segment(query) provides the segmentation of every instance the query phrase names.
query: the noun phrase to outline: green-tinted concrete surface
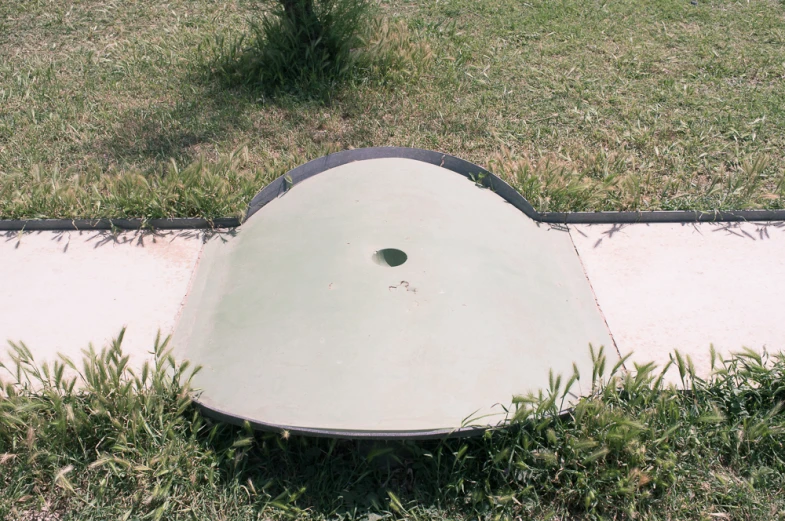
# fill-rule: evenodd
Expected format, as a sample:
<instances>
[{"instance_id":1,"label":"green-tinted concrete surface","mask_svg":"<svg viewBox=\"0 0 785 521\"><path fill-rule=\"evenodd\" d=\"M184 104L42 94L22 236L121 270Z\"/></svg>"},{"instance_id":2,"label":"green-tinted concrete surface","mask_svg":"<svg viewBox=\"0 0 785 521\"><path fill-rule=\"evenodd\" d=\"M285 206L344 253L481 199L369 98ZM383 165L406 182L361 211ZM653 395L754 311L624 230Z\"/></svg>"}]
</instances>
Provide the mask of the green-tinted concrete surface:
<instances>
[{"instance_id":1,"label":"green-tinted concrete surface","mask_svg":"<svg viewBox=\"0 0 785 521\"><path fill-rule=\"evenodd\" d=\"M252 216L233 236L210 241L204 249L173 339L177 355L204 367L194 380L201 403L218 412L263 424L323 430L347 434L354 432L415 434L423 431L458 428L463 424L497 424L514 396L547 387L549 368L568 377L577 363L587 392L591 373L589 345L604 345L610 359L618 358L568 232L535 223L490 190L446 169L408 159L377 159L352 163L329 170L299 184Z\"/></svg>"}]
</instances>

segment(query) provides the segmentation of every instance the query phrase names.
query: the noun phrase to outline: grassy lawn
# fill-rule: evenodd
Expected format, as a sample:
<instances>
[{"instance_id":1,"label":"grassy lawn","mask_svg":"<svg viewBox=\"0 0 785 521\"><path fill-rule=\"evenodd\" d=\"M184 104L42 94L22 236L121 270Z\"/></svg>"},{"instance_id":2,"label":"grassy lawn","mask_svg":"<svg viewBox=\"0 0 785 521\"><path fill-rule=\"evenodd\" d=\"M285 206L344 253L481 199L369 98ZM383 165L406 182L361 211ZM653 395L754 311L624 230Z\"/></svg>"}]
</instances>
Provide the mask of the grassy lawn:
<instances>
[{"instance_id":1,"label":"grassy lawn","mask_svg":"<svg viewBox=\"0 0 785 521\"><path fill-rule=\"evenodd\" d=\"M707 381L692 375L690 361L676 355L670 370L679 373L690 393L661 385L661 369L646 365L624 374L606 366L601 355L596 356L595 375L579 375L595 392L580 401L568 416L555 416L568 383L557 378L543 396L522 401L510 427L473 438L410 442L372 442L342 441L260 433L207 420L195 411L184 388L189 371L167 358L159 345L155 365L134 376L128 369L119 343L79 365L87 384L80 391L54 367L46 374L19 350L19 373L13 366L0 397L0 518L9 520L122 519L362 519L511 519L560 520L620 519L639 520L771 520L785 517L785 359L747 352L716 363L716 373ZM46 382L35 394L18 382Z\"/></svg>"},{"instance_id":2,"label":"grassy lawn","mask_svg":"<svg viewBox=\"0 0 785 521\"><path fill-rule=\"evenodd\" d=\"M332 151L353 147L396 145L440 150L475 162L510 180L539 210L785 208L785 6L777 0L709 1L661 0L608 2L567 0L389 0L380 2L386 37L398 64L382 81L357 82L337 92L325 103L222 88L208 70L216 35L238 34L269 2L239 0L103 1L5 0L0 4L0 218L45 217L104 217L228 216L240 213L251 196L272 178L305 161Z\"/></svg>"}]
</instances>

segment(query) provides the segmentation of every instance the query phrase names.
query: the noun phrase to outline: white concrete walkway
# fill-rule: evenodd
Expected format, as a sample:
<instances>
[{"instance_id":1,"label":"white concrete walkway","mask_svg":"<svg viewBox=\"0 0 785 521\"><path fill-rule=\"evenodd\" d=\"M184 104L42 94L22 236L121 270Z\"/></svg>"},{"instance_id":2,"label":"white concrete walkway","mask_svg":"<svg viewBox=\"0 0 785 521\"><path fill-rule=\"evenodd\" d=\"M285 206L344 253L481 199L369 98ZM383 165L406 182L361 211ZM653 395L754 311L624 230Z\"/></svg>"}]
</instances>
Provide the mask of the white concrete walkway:
<instances>
[{"instance_id":1,"label":"white concrete walkway","mask_svg":"<svg viewBox=\"0 0 785 521\"><path fill-rule=\"evenodd\" d=\"M197 232L132 232L113 235L108 232L87 231L83 232L57 232L3 233L0 237L0 340L5 345L0 351L0 361L8 361L6 341L24 342L38 361L54 361L60 352L79 363L82 352L91 342L98 351L127 326L123 346L132 366L138 367L150 356L159 328L165 336L171 332L185 295L201 249L204 235Z\"/></svg>"},{"instance_id":2,"label":"white concrete walkway","mask_svg":"<svg viewBox=\"0 0 785 521\"><path fill-rule=\"evenodd\" d=\"M674 348L691 356L701 372L707 373L709 345L726 352L746 347L774 352L785 350L785 319L782 312L785 295L785 223L701 224L574 225L569 231L616 345L622 354L634 351L634 360L664 363ZM203 232L128 232L114 236L105 232L64 232L2 233L0 246L0 341L24 341L39 360L53 360L58 351L77 360L90 342L100 349L124 326L128 326L124 347L136 367L148 356L159 328L165 336L172 331L205 239ZM8 360L3 347L0 359Z\"/></svg>"},{"instance_id":3,"label":"white concrete walkway","mask_svg":"<svg viewBox=\"0 0 785 521\"><path fill-rule=\"evenodd\" d=\"M702 223L690 224L577 225L570 226L570 233L615 342L622 355L633 351L632 361L643 363L654 361L663 366L674 349L690 356L701 374L708 374L710 369L709 349L712 343L719 353L738 351L743 347L774 352L785 350L785 317L782 312L785 299L785 223ZM678 379L674 370L671 380Z\"/></svg>"}]
</instances>

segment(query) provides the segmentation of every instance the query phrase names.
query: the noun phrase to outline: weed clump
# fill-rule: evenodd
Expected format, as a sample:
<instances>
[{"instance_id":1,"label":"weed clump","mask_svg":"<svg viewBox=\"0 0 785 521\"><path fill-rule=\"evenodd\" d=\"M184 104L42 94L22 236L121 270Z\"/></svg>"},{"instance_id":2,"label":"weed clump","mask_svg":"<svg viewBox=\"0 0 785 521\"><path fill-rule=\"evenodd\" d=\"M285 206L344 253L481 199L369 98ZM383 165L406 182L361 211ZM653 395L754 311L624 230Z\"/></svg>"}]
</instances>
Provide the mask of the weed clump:
<instances>
[{"instance_id":1,"label":"weed clump","mask_svg":"<svg viewBox=\"0 0 785 521\"><path fill-rule=\"evenodd\" d=\"M222 37L217 38L217 52L213 59L214 70L226 84L252 87L271 94L285 91L317 97L323 96L353 76L366 65L371 56L362 50L371 38L371 5L368 0L280 0L271 12L250 23L250 33L228 41Z\"/></svg>"}]
</instances>

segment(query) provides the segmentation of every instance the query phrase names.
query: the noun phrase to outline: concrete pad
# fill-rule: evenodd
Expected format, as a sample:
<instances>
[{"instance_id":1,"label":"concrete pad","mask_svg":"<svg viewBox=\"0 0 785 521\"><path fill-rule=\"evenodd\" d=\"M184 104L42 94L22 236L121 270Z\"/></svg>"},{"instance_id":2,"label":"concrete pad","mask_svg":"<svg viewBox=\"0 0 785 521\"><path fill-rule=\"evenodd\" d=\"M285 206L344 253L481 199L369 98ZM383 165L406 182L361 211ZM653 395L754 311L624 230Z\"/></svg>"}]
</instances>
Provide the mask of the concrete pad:
<instances>
[{"instance_id":1,"label":"concrete pad","mask_svg":"<svg viewBox=\"0 0 785 521\"><path fill-rule=\"evenodd\" d=\"M39 362L56 360L58 352L81 362L81 351L91 343L99 350L117 336L123 326L128 326L123 345L132 366L139 367L153 349L156 334L160 330L164 336L170 334L185 295L202 246L203 234L195 232L169 232L165 233L131 232L114 235L108 232L58 232L8 233L0 236L0 310L0 343L8 340L25 343ZM0 361L9 361L5 344L0 350Z\"/></svg>"},{"instance_id":2,"label":"concrete pad","mask_svg":"<svg viewBox=\"0 0 785 521\"><path fill-rule=\"evenodd\" d=\"M699 372L705 376L710 372L709 349L712 343L719 352L727 353L740 350L743 346L758 350L780 351L785 348L785 323L782 304L785 293L785 223L703 223L687 224L571 225L570 232L613 337L621 353L635 351L632 360L644 363L652 360L663 366L675 348L691 356ZM678 380L677 372L672 372L671 381Z\"/></svg>"},{"instance_id":3,"label":"concrete pad","mask_svg":"<svg viewBox=\"0 0 785 521\"><path fill-rule=\"evenodd\" d=\"M585 379L591 372L588 344L611 346L610 339L567 231L535 223L496 194L451 171L411 159L377 159L344 164L302 182L254 214L227 243L207 243L173 340L179 355L204 367L192 383L201 390L200 403L219 415L256 424L343 435L412 435L458 428L471 416L478 425L496 424L514 396L547 387L549 369L570 376L575 361ZM404 256L379 252L386 248L400 249ZM609 360L617 360L614 349L608 349Z\"/></svg>"}]
</instances>

